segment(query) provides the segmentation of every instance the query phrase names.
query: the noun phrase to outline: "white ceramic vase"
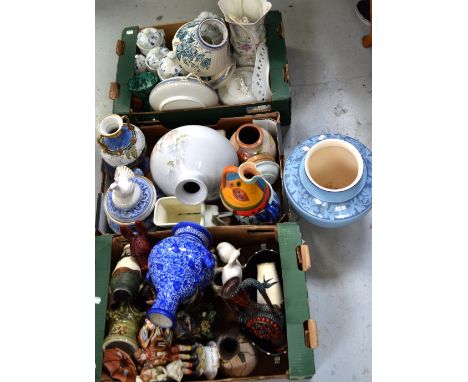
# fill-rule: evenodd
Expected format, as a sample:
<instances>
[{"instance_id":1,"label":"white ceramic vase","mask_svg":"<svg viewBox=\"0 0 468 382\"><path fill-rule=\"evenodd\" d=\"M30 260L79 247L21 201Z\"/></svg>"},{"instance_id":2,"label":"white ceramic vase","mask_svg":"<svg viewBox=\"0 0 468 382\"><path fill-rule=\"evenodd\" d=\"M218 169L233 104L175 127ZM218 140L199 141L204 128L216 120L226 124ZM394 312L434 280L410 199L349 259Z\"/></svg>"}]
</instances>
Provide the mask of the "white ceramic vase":
<instances>
[{"instance_id":1,"label":"white ceramic vase","mask_svg":"<svg viewBox=\"0 0 468 382\"><path fill-rule=\"evenodd\" d=\"M272 304L276 305L281 306L283 301L283 297L282 290L278 275L275 264L274 262L266 262L268 263L257 264L257 281L262 282L269 280L270 283L275 282L277 283L266 289L267 294ZM266 304L266 302L261 294L257 291L257 302L261 304Z\"/></svg>"},{"instance_id":2,"label":"white ceramic vase","mask_svg":"<svg viewBox=\"0 0 468 382\"><path fill-rule=\"evenodd\" d=\"M272 4L265 0L219 0L218 5L225 17L225 21L229 24L231 35L230 42L235 52L234 57L239 65L243 66L252 61L255 61L256 48L259 43L266 41L266 33L264 23L265 16L271 8Z\"/></svg>"},{"instance_id":3,"label":"white ceramic vase","mask_svg":"<svg viewBox=\"0 0 468 382\"><path fill-rule=\"evenodd\" d=\"M231 64L230 53L230 49L228 39L228 31L223 21L216 18L209 18L202 21L192 21L183 25L176 33L172 41L172 45L181 66L189 73L193 73L202 77L211 77L225 70L227 66Z\"/></svg>"},{"instance_id":4,"label":"white ceramic vase","mask_svg":"<svg viewBox=\"0 0 468 382\"><path fill-rule=\"evenodd\" d=\"M237 165L238 161L237 156L228 139L209 127L198 125L187 125L172 130L159 139L152 151L150 161L150 168L153 179L160 189L167 195L175 195L182 203L192 205L219 199L219 193L223 171L226 166Z\"/></svg>"}]
</instances>

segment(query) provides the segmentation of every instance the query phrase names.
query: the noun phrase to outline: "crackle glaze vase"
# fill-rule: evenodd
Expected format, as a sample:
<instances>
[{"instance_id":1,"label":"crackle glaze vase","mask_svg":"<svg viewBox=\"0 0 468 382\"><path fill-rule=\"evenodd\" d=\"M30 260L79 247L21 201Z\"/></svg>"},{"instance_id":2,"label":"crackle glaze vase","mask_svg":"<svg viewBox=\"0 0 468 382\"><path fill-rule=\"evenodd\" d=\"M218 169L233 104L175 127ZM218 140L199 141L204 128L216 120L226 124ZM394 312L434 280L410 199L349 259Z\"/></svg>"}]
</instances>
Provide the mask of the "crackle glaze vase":
<instances>
[{"instance_id":1,"label":"crackle glaze vase","mask_svg":"<svg viewBox=\"0 0 468 382\"><path fill-rule=\"evenodd\" d=\"M177 30L172 41L172 45L178 59L182 68L189 73L193 73L199 76L206 77L214 76L227 68L231 63L229 42L228 41L228 31L226 26L222 20L215 18L208 18L203 20L195 20L185 24Z\"/></svg>"},{"instance_id":2,"label":"crackle glaze vase","mask_svg":"<svg viewBox=\"0 0 468 382\"><path fill-rule=\"evenodd\" d=\"M113 169L121 165L131 168L137 167L141 167L144 172L147 167L145 160L146 144L144 135L139 128L129 123L127 116L120 117L119 115L109 115L103 119L99 124L97 142L100 146L101 150L101 155L104 162Z\"/></svg>"},{"instance_id":3,"label":"crackle glaze vase","mask_svg":"<svg viewBox=\"0 0 468 382\"><path fill-rule=\"evenodd\" d=\"M257 169L255 164L251 162L244 162L239 167L233 166L229 166L224 169L220 194L222 202L227 209L233 212L236 219L242 224L270 224L278 222L280 217L280 201L278 196L269 183L263 178L261 173Z\"/></svg>"},{"instance_id":4,"label":"crackle glaze vase","mask_svg":"<svg viewBox=\"0 0 468 382\"><path fill-rule=\"evenodd\" d=\"M212 236L203 226L189 222L181 222L174 226L172 232L173 236L164 239L154 246L149 256L149 270L148 275L149 279L157 291L156 301L147 313L148 318L156 325L165 328L173 328L176 322L176 315L179 304L189 299L198 291L203 289L210 285L213 275L215 260L209 249L212 245Z\"/></svg>"},{"instance_id":5,"label":"crackle glaze vase","mask_svg":"<svg viewBox=\"0 0 468 382\"><path fill-rule=\"evenodd\" d=\"M289 201L296 212L311 223L324 228L332 228L341 227L352 223L360 219L372 208L372 153L367 147L357 140L351 137L338 134L323 134L311 137L300 144L294 149L286 161L284 173L284 188Z\"/></svg>"},{"instance_id":6,"label":"crackle glaze vase","mask_svg":"<svg viewBox=\"0 0 468 382\"><path fill-rule=\"evenodd\" d=\"M222 174L225 167L238 164L237 156L228 139L215 130L205 126L195 125L186 125L172 130L164 135L155 145L151 154L150 163L151 174L155 182L164 194L171 196L176 196L178 200L185 204L194 205L207 201L218 200Z\"/></svg>"}]
</instances>

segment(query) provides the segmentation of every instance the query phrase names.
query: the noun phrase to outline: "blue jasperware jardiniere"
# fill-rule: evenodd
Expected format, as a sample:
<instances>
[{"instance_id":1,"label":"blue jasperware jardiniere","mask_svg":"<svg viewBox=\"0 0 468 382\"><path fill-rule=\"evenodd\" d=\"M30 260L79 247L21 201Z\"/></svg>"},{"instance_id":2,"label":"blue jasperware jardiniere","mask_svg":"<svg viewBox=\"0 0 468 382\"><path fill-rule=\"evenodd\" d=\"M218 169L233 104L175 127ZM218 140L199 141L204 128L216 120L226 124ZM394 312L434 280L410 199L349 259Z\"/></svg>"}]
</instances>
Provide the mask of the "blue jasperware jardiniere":
<instances>
[{"instance_id":1,"label":"blue jasperware jardiniere","mask_svg":"<svg viewBox=\"0 0 468 382\"><path fill-rule=\"evenodd\" d=\"M157 293L156 301L147 313L148 318L156 325L165 328L173 328L176 321L176 313L180 303L186 301L198 291L207 287L211 282L214 272L215 260L209 249L212 245L212 236L202 225L190 222L180 222L174 226L172 232L173 236L161 240L151 251L148 262L149 266L148 277L155 288Z\"/></svg>"},{"instance_id":2,"label":"blue jasperware jardiniere","mask_svg":"<svg viewBox=\"0 0 468 382\"><path fill-rule=\"evenodd\" d=\"M359 220L370 210L372 203L372 154L370 150L356 139L338 134L323 134L311 137L300 144L294 149L286 161L284 173L284 183L286 194L290 203L296 212L307 221L315 225L326 228L333 228L345 226Z\"/></svg>"}]
</instances>

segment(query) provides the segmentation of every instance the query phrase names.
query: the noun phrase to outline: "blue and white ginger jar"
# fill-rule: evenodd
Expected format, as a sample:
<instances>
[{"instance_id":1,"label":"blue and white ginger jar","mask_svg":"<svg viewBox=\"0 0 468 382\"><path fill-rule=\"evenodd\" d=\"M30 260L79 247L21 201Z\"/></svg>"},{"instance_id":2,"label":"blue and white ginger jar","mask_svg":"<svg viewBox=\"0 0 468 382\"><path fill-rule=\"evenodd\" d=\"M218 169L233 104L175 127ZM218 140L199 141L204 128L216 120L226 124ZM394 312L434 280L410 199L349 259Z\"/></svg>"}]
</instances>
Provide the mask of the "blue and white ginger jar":
<instances>
[{"instance_id":1,"label":"blue and white ginger jar","mask_svg":"<svg viewBox=\"0 0 468 382\"><path fill-rule=\"evenodd\" d=\"M163 239L152 249L148 259L149 269L147 276L156 289L157 296L155 303L147 313L148 318L156 325L165 328L170 328L174 326L176 321L176 315L179 304L186 301L196 293L210 285L214 273L215 259L209 249L212 245L212 238L210 233L201 225L189 222L180 222L173 227L173 236Z\"/></svg>"}]
</instances>

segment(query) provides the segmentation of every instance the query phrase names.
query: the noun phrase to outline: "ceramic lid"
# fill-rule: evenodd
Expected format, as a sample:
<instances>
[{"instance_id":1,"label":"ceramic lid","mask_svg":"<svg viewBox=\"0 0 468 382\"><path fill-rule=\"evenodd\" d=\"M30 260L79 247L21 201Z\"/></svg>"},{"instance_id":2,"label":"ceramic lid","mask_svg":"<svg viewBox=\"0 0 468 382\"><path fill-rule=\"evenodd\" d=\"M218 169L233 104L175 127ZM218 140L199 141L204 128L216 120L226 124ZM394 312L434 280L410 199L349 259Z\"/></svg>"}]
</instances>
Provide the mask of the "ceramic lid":
<instances>
[{"instance_id":1,"label":"ceramic lid","mask_svg":"<svg viewBox=\"0 0 468 382\"><path fill-rule=\"evenodd\" d=\"M226 84L218 89L219 97L222 103L230 105L235 104L249 103L256 102L256 98L252 92L252 84L253 68L249 67L239 67L234 73Z\"/></svg>"},{"instance_id":2,"label":"ceramic lid","mask_svg":"<svg viewBox=\"0 0 468 382\"><path fill-rule=\"evenodd\" d=\"M372 154L370 150L356 139L338 134L321 134L323 135L312 136L294 148L286 161L284 171L284 184L287 198L296 211L309 222L324 227L337 227L352 223L364 215L370 210L372 203ZM351 196L344 201L334 200L335 196L318 189L307 177L304 166L304 159L311 146L325 139L340 139L350 143L358 150L362 157L364 164L364 170L361 179L353 188Z\"/></svg>"},{"instance_id":3,"label":"ceramic lid","mask_svg":"<svg viewBox=\"0 0 468 382\"><path fill-rule=\"evenodd\" d=\"M140 188L140 195L135 205L127 209L117 207L113 201L112 195L113 191L109 190L106 192L104 204L105 213L118 223L132 223L138 220L143 220L149 216L153 210L156 200L156 191L154 185L146 178L142 176L135 176L128 181L135 183Z\"/></svg>"}]
</instances>

